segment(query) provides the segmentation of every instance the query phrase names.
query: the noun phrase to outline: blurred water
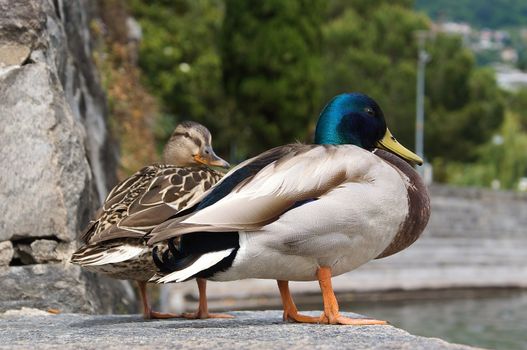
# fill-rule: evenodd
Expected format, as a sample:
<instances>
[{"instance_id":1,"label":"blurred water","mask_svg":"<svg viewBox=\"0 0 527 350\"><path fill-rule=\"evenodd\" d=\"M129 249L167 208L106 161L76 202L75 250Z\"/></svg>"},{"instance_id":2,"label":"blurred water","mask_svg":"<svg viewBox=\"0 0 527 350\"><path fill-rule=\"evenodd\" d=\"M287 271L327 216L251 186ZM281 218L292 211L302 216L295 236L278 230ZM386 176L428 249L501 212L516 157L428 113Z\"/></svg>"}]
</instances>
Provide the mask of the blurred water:
<instances>
[{"instance_id":1,"label":"blurred water","mask_svg":"<svg viewBox=\"0 0 527 350\"><path fill-rule=\"evenodd\" d=\"M492 349L503 349L512 350L527 349L527 292L518 292L510 295L470 299L448 299L428 301L394 302L374 302L341 304L341 310L356 312L380 319L387 320L395 326L406 330L412 334L440 338L450 342L482 347Z\"/></svg>"}]
</instances>

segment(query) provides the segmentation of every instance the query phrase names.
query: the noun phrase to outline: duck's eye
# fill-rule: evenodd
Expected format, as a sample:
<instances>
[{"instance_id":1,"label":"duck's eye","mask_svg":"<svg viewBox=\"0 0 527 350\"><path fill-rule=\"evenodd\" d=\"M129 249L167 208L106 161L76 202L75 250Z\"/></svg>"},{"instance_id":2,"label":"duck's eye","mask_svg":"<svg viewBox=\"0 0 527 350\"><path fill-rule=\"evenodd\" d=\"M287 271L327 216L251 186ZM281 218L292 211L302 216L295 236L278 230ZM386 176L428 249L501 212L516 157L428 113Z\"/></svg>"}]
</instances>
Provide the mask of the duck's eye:
<instances>
[{"instance_id":1,"label":"duck's eye","mask_svg":"<svg viewBox=\"0 0 527 350\"><path fill-rule=\"evenodd\" d=\"M365 107L364 110L364 112L371 116L375 116L375 114L374 110L370 107Z\"/></svg>"}]
</instances>

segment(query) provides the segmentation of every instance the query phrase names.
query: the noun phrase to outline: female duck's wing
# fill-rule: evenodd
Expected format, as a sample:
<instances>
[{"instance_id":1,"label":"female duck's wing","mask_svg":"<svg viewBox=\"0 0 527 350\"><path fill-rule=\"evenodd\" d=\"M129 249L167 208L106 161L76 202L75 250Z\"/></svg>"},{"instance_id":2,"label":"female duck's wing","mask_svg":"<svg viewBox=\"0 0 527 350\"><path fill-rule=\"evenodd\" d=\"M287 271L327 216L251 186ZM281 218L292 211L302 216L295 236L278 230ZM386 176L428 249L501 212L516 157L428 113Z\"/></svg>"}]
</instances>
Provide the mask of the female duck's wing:
<instances>
[{"instance_id":1,"label":"female duck's wing","mask_svg":"<svg viewBox=\"0 0 527 350\"><path fill-rule=\"evenodd\" d=\"M196 179L197 171L192 171L194 183L191 181L179 182L184 184L183 190L179 194L184 194L184 200L174 201L164 204L160 203L154 207L141 210L136 210L132 212L119 223L118 227L112 228L113 232L106 233L106 239L125 237L128 231L133 231L135 228L147 226L149 231L155 226L165 222L171 222L170 218L180 217L196 208L198 203L202 207L210 205L214 203L221 198L240 182L245 180L251 177L266 165L283 156L292 153L295 145L278 148L265 152L261 156L250 159L240 164L229 172L224 178L222 174L207 168L203 168ZM220 191L211 188L211 186L229 177L222 185ZM124 228L127 231L119 231ZM167 186L160 186L164 188Z\"/></svg>"},{"instance_id":2,"label":"female duck's wing","mask_svg":"<svg viewBox=\"0 0 527 350\"><path fill-rule=\"evenodd\" d=\"M128 214L118 225L120 228L130 230L138 229L142 232L149 231L159 224L170 218L184 208L191 202L198 198L220 180L223 174L206 167L171 167L164 170L150 182L149 186L133 204L128 209Z\"/></svg>"},{"instance_id":3,"label":"female duck's wing","mask_svg":"<svg viewBox=\"0 0 527 350\"><path fill-rule=\"evenodd\" d=\"M168 165L152 165L142 169L115 187L108 196L96 219L90 224L85 235L89 243L95 243L117 238L141 238L158 224L168 219L192 200L206 191L221 178L222 174L205 167L176 167Z\"/></svg>"},{"instance_id":4,"label":"female duck's wing","mask_svg":"<svg viewBox=\"0 0 527 350\"><path fill-rule=\"evenodd\" d=\"M298 205L319 197L346 182L351 181L361 181L374 163L380 161L377 157L373 157L371 153L351 145L338 146L288 145L288 152L281 152L281 156L263 167L253 175L242 179L229 179L236 173L232 172L219 182L198 205L196 211L185 217L174 219L155 228L151 233L150 244L191 232L223 232L243 230L255 230L274 221L285 212ZM250 166L250 162L236 171L243 172L245 167ZM258 162L259 156L252 160Z\"/></svg>"},{"instance_id":5,"label":"female duck's wing","mask_svg":"<svg viewBox=\"0 0 527 350\"><path fill-rule=\"evenodd\" d=\"M80 240L85 243L93 243L98 241L101 234L109 229L123 218L127 213L127 208L138 194L137 190L144 187L155 175L159 169L155 164L141 169L114 187L107 196L101 208L96 213L93 220L91 220L80 237Z\"/></svg>"},{"instance_id":6,"label":"female duck's wing","mask_svg":"<svg viewBox=\"0 0 527 350\"><path fill-rule=\"evenodd\" d=\"M277 159L287 156L294 155L300 143L293 145L288 145L276 148L263 153L257 157L252 158L243 162L234 168L218 182L216 178L207 181L222 186L216 186L209 189L210 185L206 183L207 190L201 191L196 191L194 195L187 201L178 203L181 205L175 207L171 204L163 208L165 212L161 221L155 211L142 210L131 213L122 222L119 226L140 226L144 221L152 222L149 218L154 214L157 219L155 224L163 227L174 221L168 219L177 218L181 221L181 217L195 210L199 204L199 209L209 206L222 198L241 182L246 181L254 176L260 170ZM111 235L116 238L117 233Z\"/></svg>"},{"instance_id":7,"label":"female duck's wing","mask_svg":"<svg viewBox=\"0 0 527 350\"><path fill-rule=\"evenodd\" d=\"M78 239L84 243L90 243L92 240L97 241L96 236L111 226L115 223L115 218L118 218L120 213L125 211L116 209L116 204L122 202L127 194L130 188L136 187L140 183L147 177L155 171L155 166L147 166L138 171L114 187L107 196L101 208L99 208L94 217L88 224Z\"/></svg>"}]
</instances>

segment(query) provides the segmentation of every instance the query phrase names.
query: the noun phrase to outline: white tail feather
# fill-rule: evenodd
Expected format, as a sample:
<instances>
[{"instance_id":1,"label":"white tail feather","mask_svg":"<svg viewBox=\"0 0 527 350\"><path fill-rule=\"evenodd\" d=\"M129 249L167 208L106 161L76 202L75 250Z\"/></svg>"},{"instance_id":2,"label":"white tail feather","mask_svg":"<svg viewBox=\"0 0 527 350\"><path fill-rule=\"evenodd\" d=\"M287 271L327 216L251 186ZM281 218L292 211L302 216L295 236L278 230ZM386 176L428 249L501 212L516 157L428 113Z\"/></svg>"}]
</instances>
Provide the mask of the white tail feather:
<instances>
[{"instance_id":1,"label":"white tail feather","mask_svg":"<svg viewBox=\"0 0 527 350\"><path fill-rule=\"evenodd\" d=\"M101 252L95 255L88 255L82 258L78 258L75 262L82 266L96 266L101 265L119 263L136 257L149 249L146 247L141 247L129 245L123 245L110 252L107 251Z\"/></svg>"},{"instance_id":2,"label":"white tail feather","mask_svg":"<svg viewBox=\"0 0 527 350\"><path fill-rule=\"evenodd\" d=\"M173 272L157 280L157 284L158 283L181 282L206 269L216 264L226 257L230 255L234 248L229 249L215 252L208 253L203 255L199 258L191 265L184 269L179 271Z\"/></svg>"}]
</instances>

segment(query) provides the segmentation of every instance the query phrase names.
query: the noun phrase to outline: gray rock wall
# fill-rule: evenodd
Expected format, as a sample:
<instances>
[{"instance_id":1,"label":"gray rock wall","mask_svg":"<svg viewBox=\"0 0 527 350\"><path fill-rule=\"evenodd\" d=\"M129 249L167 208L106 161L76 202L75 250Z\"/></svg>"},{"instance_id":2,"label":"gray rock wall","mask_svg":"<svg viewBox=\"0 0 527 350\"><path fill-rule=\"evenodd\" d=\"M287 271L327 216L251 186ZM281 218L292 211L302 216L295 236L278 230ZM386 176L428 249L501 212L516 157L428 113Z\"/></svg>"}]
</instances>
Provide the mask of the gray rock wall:
<instances>
[{"instance_id":1,"label":"gray rock wall","mask_svg":"<svg viewBox=\"0 0 527 350\"><path fill-rule=\"evenodd\" d=\"M97 20L96 2L85 0L0 0L0 120L0 238L0 311L12 307L28 306L57 308L63 311L109 312L117 308L127 308L130 287L118 281L101 280L68 264L69 255L75 249L77 236L106 195L108 187L114 184L117 151L108 134L106 102L97 71L91 59L92 45L89 29L90 22ZM104 298L98 298L96 294L100 289L107 290Z\"/></svg>"}]
</instances>

